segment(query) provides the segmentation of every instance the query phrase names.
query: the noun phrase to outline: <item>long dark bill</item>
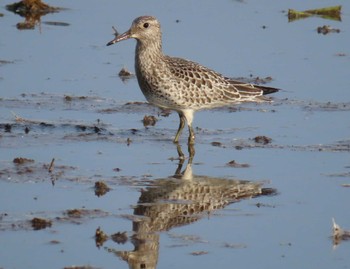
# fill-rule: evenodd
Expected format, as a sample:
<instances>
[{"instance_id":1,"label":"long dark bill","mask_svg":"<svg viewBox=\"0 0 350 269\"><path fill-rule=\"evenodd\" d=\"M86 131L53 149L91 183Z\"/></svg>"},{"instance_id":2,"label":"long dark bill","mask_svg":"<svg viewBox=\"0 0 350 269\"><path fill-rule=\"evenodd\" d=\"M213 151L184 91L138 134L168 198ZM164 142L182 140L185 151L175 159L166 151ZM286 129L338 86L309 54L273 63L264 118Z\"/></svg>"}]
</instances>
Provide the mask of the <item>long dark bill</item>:
<instances>
[{"instance_id":1,"label":"long dark bill","mask_svg":"<svg viewBox=\"0 0 350 269\"><path fill-rule=\"evenodd\" d=\"M130 38L131 37L130 30L128 30L128 31L120 35L118 35L112 40L106 44L108 46L112 45L116 43Z\"/></svg>"}]
</instances>

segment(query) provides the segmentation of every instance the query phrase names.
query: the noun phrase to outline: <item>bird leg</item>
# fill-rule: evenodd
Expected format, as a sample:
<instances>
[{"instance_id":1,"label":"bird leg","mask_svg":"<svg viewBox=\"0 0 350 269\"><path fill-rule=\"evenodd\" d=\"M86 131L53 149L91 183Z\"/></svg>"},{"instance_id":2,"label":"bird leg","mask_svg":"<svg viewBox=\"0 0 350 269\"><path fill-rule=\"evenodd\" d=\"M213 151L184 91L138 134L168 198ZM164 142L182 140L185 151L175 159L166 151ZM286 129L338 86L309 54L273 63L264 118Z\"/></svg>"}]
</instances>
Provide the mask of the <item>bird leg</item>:
<instances>
[{"instance_id":1,"label":"bird leg","mask_svg":"<svg viewBox=\"0 0 350 269\"><path fill-rule=\"evenodd\" d=\"M179 127L174 140L173 142L176 143L178 143L179 139L180 136L185 125L185 119L184 115L179 113L180 122Z\"/></svg>"},{"instance_id":2,"label":"bird leg","mask_svg":"<svg viewBox=\"0 0 350 269\"><path fill-rule=\"evenodd\" d=\"M181 145L178 143L176 143L177 151L180 162L182 162L182 165L185 159L185 156L183 152L182 151Z\"/></svg>"},{"instance_id":3,"label":"bird leg","mask_svg":"<svg viewBox=\"0 0 350 269\"><path fill-rule=\"evenodd\" d=\"M193 145L195 142L195 133L192 126L190 125L188 126L189 132L188 145Z\"/></svg>"},{"instance_id":4,"label":"bird leg","mask_svg":"<svg viewBox=\"0 0 350 269\"><path fill-rule=\"evenodd\" d=\"M186 120L187 121L189 132L188 145L191 145L195 143L195 133L192 126L193 115L193 111L191 110L184 110L186 111L178 112L178 113L180 120L180 122L179 127L174 140L173 142L178 144L179 138L185 125Z\"/></svg>"}]
</instances>

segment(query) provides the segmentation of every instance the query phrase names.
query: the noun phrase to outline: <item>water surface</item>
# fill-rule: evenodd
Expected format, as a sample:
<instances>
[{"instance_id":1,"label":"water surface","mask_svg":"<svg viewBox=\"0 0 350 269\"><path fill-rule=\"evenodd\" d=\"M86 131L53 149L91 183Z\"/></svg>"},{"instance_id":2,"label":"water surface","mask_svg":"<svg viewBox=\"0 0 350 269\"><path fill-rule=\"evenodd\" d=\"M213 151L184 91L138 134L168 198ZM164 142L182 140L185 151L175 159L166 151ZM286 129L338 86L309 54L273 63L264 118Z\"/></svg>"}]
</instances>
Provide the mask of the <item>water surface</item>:
<instances>
[{"instance_id":1,"label":"water surface","mask_svg":"<svg viewBox=\"0 0 350 269\"><path fill-rule=\"evenodd\" d=\"M174 2L150 1L144 4L138 1L50 1L50 5L66 8L60 12L43 16L34 30L18 30L15 25L25 19L6 10L5 6L12 1L1 2L0 77L0 268L60 268L76 266L90 266L94 268L127 268L136 264L146 264L148 268L211 268L215 267L278 268L349 268L349 243L344 241L335 248L332 243L332 216L342 227L350 229L349 209L349 148L349 119L350 97L348 83L350 64L350 40L349 5L347 1L302 2L288 1L178 1ZM104 45L113 38L112 24L121 32L127 30L134 18L144 14L156 15L163 25L164 53L195 60L230 77L273 77L269 85L284 89L275 95L273 104L248 104L196 113L195 122L197 137L193 164L187 167L187 160L179 167L177 148L172 142L178 126L178 116L174 112L165 118L158 109L147 105L135 79L123 82L117 75L122 66L133 72L135 41L129 40L108 48ZM223 195L227 202L215 208L203 207L204 214L194 210L191 222L179 209L194 204L195 198L186 198L185 189L195 192L199 184L206 184L209 195L198 195L198 201L212 206L217 202L211 188L218 188L220 181L231 187L237 180L256 187L275 189L276 195L256 194L236 201ZM286 13L290 8L301 10L342 4L341 22L316 17L289 22ZM30 222L34 217L52 221L51 227L35 231ZM104 181L111 190L102 196L95 196L94 183ZM339 28L341 33L318 34L316 28L324 25ZM142 120L146 114L158 117L157 125L144 127ZM157 222L140 232L153 213L163 218L163 223ZM95 241L95 232L98 227L110 238L103 242ZM271 143L264 145L253 142L256 135L272 138ZM35 161L20 165L12 163L17 156ZM182 151L187 155L186 131L181 140ZM113 241L112 235L120 233L126 242ZM245 167L239 168L226 165L233 160ZM131 250L137 259L123 260ZM54 157L54 170L50 174L47 168ZM74 209L80 210L80 216L68 214ZM178 169L185 172L181 180ZM172 193L172 198L161 195ZM174 216L171 222L166 216Z\"/></svg>"}]
</instances>

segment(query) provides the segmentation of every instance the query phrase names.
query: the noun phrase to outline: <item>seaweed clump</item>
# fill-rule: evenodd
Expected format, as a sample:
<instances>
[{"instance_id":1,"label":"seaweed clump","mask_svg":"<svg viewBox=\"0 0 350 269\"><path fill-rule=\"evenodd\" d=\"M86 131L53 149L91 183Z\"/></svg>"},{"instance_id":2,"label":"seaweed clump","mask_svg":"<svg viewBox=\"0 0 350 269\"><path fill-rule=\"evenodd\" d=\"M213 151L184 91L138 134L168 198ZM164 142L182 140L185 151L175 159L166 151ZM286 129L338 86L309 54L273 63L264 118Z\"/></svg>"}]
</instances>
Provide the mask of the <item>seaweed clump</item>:
<instances>
[{"instance_id":1,"label":"seaweed clump","mask_svg":"<svg viewBox=\"0 0 350 269\"><path fill-rule=\"evenodd\" d=\"M307 18L313 16L317 16L326 19L328 19L337 21L341 21L341 7L340 5L338 6L334 6L322 8L305 10L306 11L298 11L293 9L289 9L288 12L288 18L289 22L291 22L300 19Z\"/></svg>"},{"instance_id":2,"label":"seaweed clump","mask_svg":"<svg viewBox=\"0 0 350 269\"><path fill-rule=\"evenodd\" d=\"M35 14L40 15L45 15L49 13L59 12L60 8L54 7L52 7L45 3L40 0L22 0L22 1L11 4L10 4L6 6L7 10L11 11L22 16L35 15Z\"/></svg>"},{"instance_id":3,"label":"seaweed clump","mask_svg":"<svg viewBox=\"0 0 350 269\"><path fill-rule=\"evenodd\" d=\"M6 9L25 18L25 21L17 23L16 27L20 30L27 29L34 29L36 24L36 23L40 22L40 17L49 13L53 13L58 12L62 9L57 7L52 7L45 3L40 0L23 0L6 6Z\"/></svg>"}]
</instances>

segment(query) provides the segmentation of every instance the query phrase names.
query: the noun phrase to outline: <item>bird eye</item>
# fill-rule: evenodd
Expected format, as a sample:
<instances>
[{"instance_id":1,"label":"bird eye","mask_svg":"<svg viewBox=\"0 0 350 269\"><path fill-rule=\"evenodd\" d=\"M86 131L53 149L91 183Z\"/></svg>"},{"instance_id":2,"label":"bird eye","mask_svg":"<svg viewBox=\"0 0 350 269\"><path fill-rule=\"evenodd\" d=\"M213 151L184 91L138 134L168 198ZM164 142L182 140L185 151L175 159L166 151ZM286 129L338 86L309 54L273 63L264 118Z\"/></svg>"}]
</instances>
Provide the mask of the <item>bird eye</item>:
<instances>
[{"instance_id":1,"label":"bird eye","mask_svg":"<svg viewBox=\"0 0 350 269\"><path fill-rule=\"evenodd\" d=\"M143 26L144 28L148 28L149 27L149 23L144 23Z\"/></svg>"}]
</instances>

